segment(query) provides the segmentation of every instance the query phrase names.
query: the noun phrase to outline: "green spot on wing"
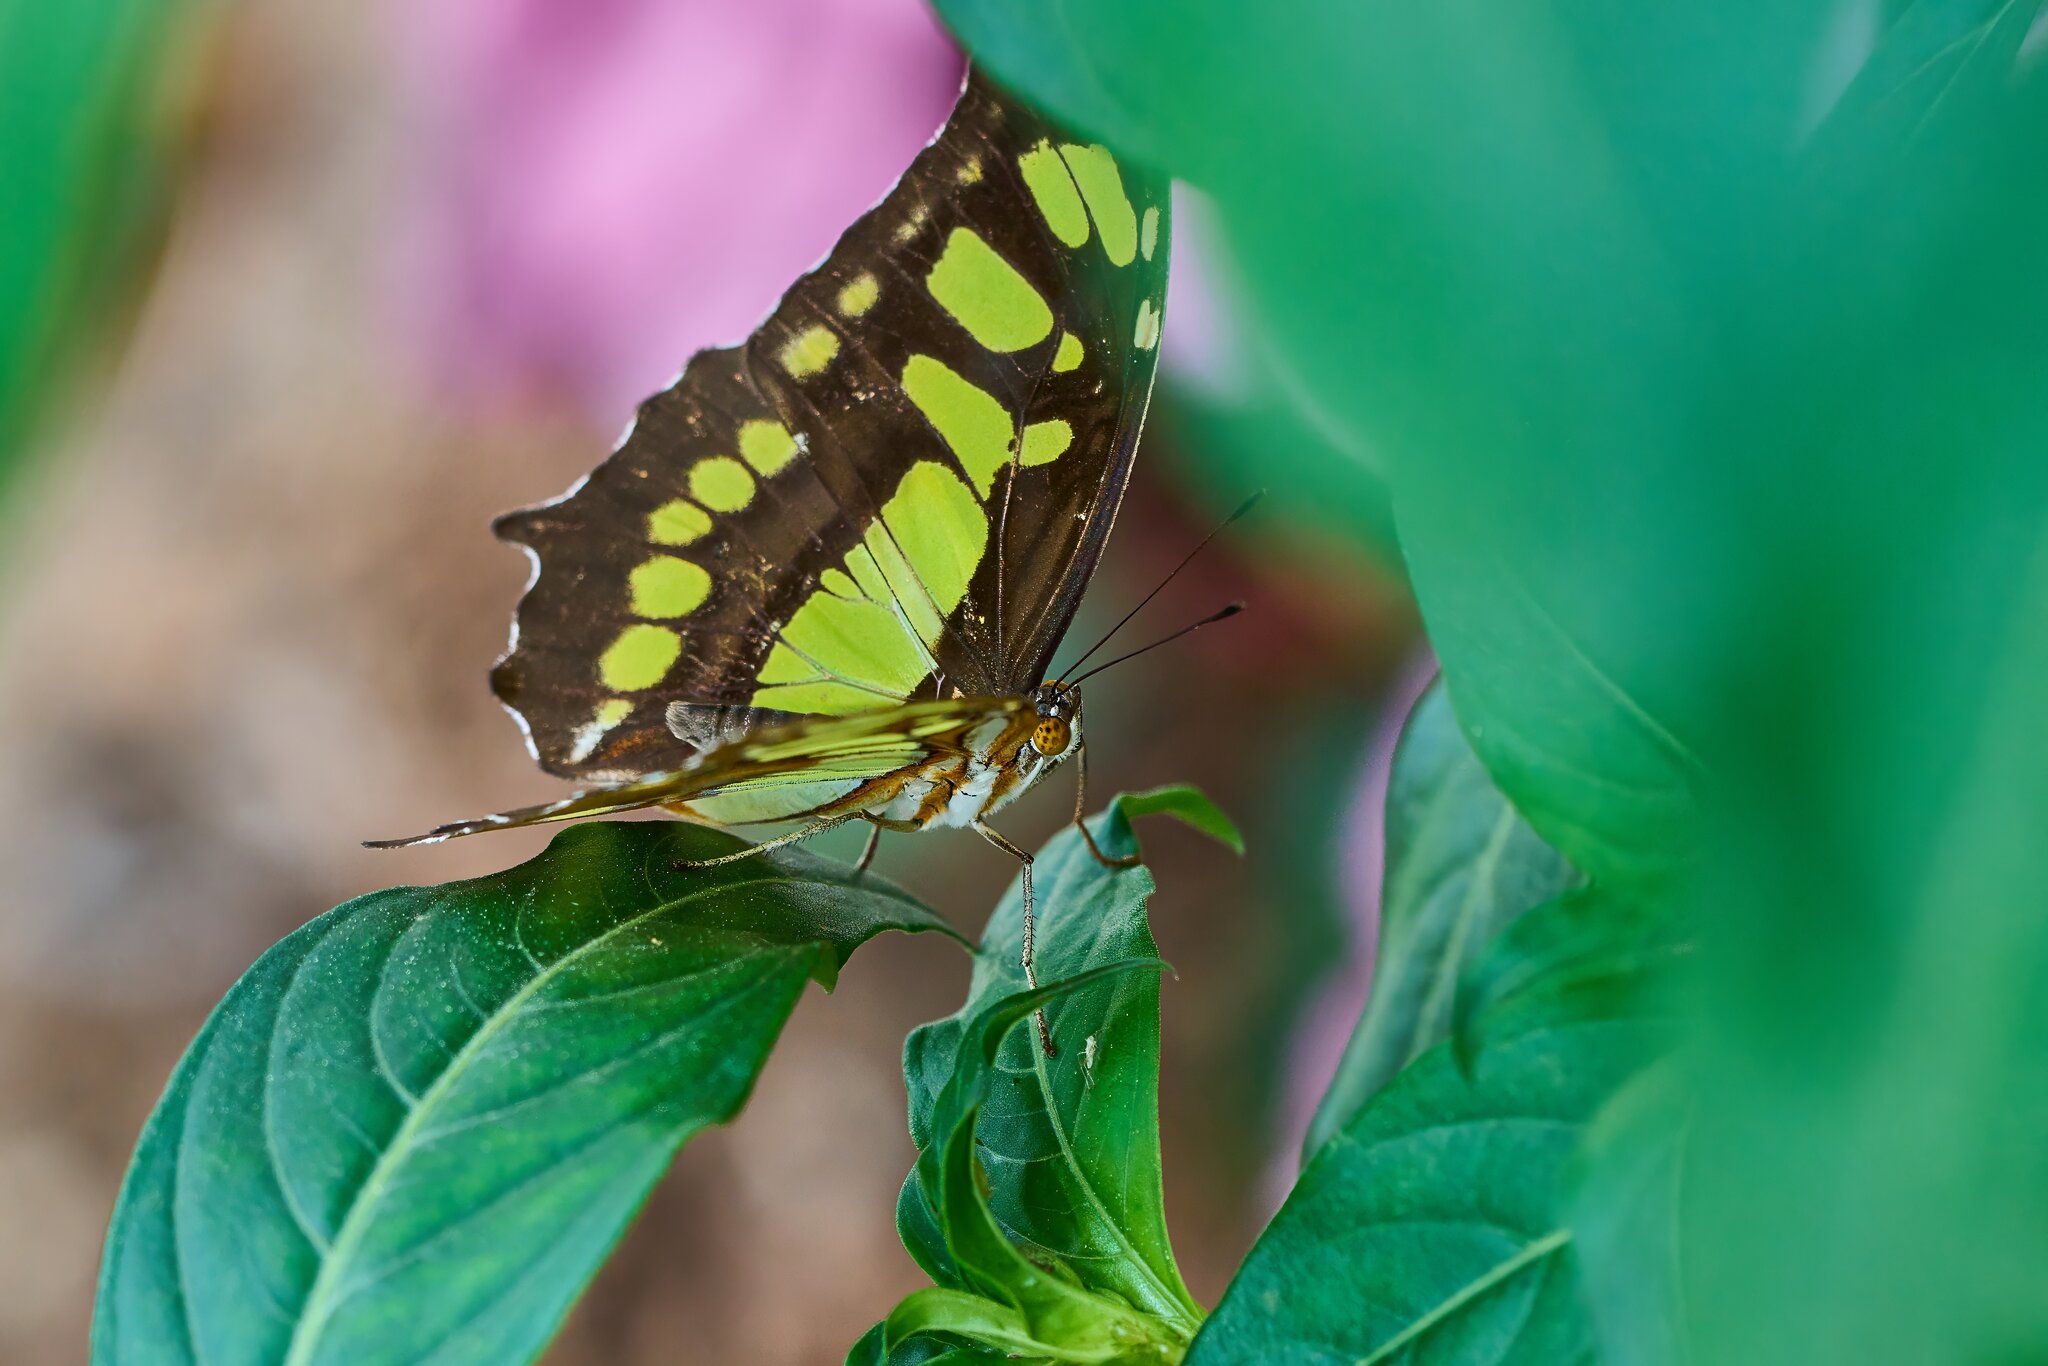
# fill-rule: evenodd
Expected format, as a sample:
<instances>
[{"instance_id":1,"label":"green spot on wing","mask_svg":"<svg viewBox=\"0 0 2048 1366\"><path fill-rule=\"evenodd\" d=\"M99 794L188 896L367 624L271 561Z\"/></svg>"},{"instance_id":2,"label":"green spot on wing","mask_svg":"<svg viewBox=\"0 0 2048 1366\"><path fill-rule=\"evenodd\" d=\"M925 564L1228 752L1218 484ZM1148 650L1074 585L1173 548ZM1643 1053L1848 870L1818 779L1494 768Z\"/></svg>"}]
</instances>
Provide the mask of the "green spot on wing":
<instances>
[{"instance_id":1,"label":"green spot on wing","mask_svg":"<svg viewBox=\"0 0 2048 1366\"><path fill-rule=\"evenodd\" d=\"M754 491L754 479L745 466L728 456L714 456L699 462L690 472L690 492L697 501L717 511L730 512L743 508L751 501Z\"/></svg>"},{"instance_id":2,"label":"green spot on wing","mask_svg":"<svg viewBox=\"0 0 2048 1366\"><path fill-rule=\"evenodd\" d=\"M1022 350L1046 339L1053 327L1053 314L1036 288L973 229L956 226L950 234L940 258L926 277L927 286L934 297L981 345L1004 353Z\"/></svg>"},{"instance_id":3,"label":"green spot on wing","mask_svg":"<svg viewBox=\"0 0 2048 1366\"><path fill-rule=\"evenodd\" d=\"M754 419L741 424L738 435L738 444L742 458L764 477L775 475L797 455L799 447L793 435L779 423L764 419Z\"/></svg>"},{"instance_id":4,"label":"green spot on wing","mask_svg":"<svg viewBox=\"0 0 2048 1366\"><path fill-rule=\"evenodd\" d=\"M688 805L691 810L704 817L727 825L741 825L785 820L808 813L850 794L864 780L859 778L822 778L814 781L795 783L779 780L758 790L749 790L744 783L712 796L692 800ZM869 698L868 706L879 700Z\"/></svg>"},{"instance_id":5,"label":"green spot on wing","mask_svg":"<svg viewBox=\"0 0 2048 1366\"><path fill-rule=\"evenodd\" d=\"M865 271L843 286L837 297L837 307L840 313L849 317L857 317L865 314L879 298L879 283L874 273Z\"/></svg>"},{"instance_id":6,"label":"green spot on wing","mask_svg":"<svg viewBox=\"0 0 2048 1366\"><path fill-rule=\"evenodd\" d=\"M866 546L857 547L848 555L848 567L863 587L863 596L849 599L818 589L802 603L780 633L781 641L771 650L757 677L762 684L842 683L861 700L854 710L877 706L908 695L929 671L928 661L888 605L887 585ZM754 704L796 711L788 695L756 692Z\"/></svg>"},{"instance_id":7,"label":"green spot on wing","mask_svg":"<svg viewBox=\"0 0 2048 1366\"><path fill-rule=\"evenodd\" d=\"M852 685L828 680L765 686L753 693L752 704L802 714L848 715L887 705L891 699Z\"/></svg>"},{"instance_id":8,"label":"green spot on wing","mask_svg":"<svg viewBox=\"0 0 2048 1366\"><path fill-rule=\"evenodd\" d=\"M657 544L676 546L689 545L711 529L711 518L702 508L684 499L673 499L657 508L648 518L647 537Z\"/></svg>"},{"instance_id":9,"label":"green spot on wing","mask_svg":"<svg viewBox=\"0 0 2048 1366\"><path fill-rule=\"evenodd\" d=\"M958 477L938 462L924 460L912 466L841 570L826 570L816 590L795 611L760 672L753 704L794 711L839 713L868 709L910 694L935 667L932 654L947 618L960 604L988 543L987 520L980 505Z\"/></svg>"},{"instance_id":10,"label":"green spot on wing","mask_svg":"<svg viewBox=\"0 0 2048 1366\"><path fill-rule=\"evenodd\" d=\"M957 476L936 461L919 461L906 473L896 492L881 511L887 534L871 529L866 540L880 562L886 566L898 550L916 577L916 583L898 583L895 574L890 577L900 598L913 598L940 615L930 623L929 640L935 644L943 617L950 614L963 599L988 542L988 522L979 503Z\"/></svg>"},{"instance_id":11,"label":"green spot on wing","mask_svg":"<svg viewBox=\"0 0 2048 1366\"><path fill-rule=\"evenodd\" d=\"M779 358L785 370L794 377L803 378L823 371L837 355L840 345L838 336L829 328L822 325L813 325L790 340L781 350Z\"/></svg>"},{"instance_id":12,"label":"green spot on wing","mask_svg":"<svg viewBox=\"0 0 2048 1366\"><path fill-rule=\"evenodd\" d=\"M1027 425L1022 435L1019 460L1022 465L1033 466L1048 463L1057 458L1071 445L1073 434L1071 425L1063 419L1050 419Z\"/></svg>"},{"instance_id":13,"label":"green spot on wing","mask_svg":"<svg viewBox=\"0 0 2048 1366\"><path fill-rule=\"evenodd\" d=\"M1127 265L1135 258L1137 250L1137 222L1135 213L1123 186L1117 162L1105 146L1066 144L1060 149L1101 233L1105 250L1112 263L1119 266Z\"/></svg>"},{"instance_id":14,"label":"green spot on wing","mask_svg":"<svg viewBox=\"0 0 2048 1366\"><path fill-rule=\"evenodd\" d=\"M675 631L646 623L626 627L599 659L599 676L607 688L623 692L644 690L660 682L680 654L682 641Z\"/></svg>"},{"instance_id":15,"label":"green spot on wing","mask_svg":"<svg viewBox=\"0 0 2048 1366\"><path fill-rule=\"evenodd\" d=\"M1056 373L1067 373L1077 368L1083 358L1084 348L1078 337L1069 332L1063 334L1057 348L1052 367Z\"/></svg>"},{"instance_id":16,"label":"green spot on wing","mask_svg":"<svg viewBox=\"0 0 2048 1366\"><path fill-rule=\"evenodd\" d=\"M636 615L653 618L672 618L684 616L703 604L710 594L711 576L698 565L674 556L656 555L636 566L629 576L632 609Z\"/></svg>"},{"instance_id":17,"label":"green spot on wing","mask_svg":"<svg viewBox=\"0 0 2048 1366\"><path fill-rule=\"evenodd\" d=\"M1153 348L1159 340L1162 318L1160 312L1154 308L1150 300L1141 300L1134 331L1133 345L1137 350L1148 350Z\"/></svg>"},{"instance_id":18,"label":"green spot on wing","mask_svg":"<svg viewBox=\"0 0 2048 1366\"><path fill-rule=\"evenodd\" d=\"M1015 432L1013 420L1000 401L931 356L913 355L905 366L901 383L913 403L935 428L967 472L977 492L986 497L991 490L995 473L1008 461Z\"/></svg>"},{"instance_id":19,"label":"green spot on wing","mask_svg":"<svg viewBox=\"0 0 2048 1366\"><path fill-rule=\"evenodd\" d=\"M1054 235L1069 248L1079 248L1089 237L1088 217L1080 193L1060 156L1046 140L1018 157L1019 169L1041 215Z\"/></svg>"}]
</instances>

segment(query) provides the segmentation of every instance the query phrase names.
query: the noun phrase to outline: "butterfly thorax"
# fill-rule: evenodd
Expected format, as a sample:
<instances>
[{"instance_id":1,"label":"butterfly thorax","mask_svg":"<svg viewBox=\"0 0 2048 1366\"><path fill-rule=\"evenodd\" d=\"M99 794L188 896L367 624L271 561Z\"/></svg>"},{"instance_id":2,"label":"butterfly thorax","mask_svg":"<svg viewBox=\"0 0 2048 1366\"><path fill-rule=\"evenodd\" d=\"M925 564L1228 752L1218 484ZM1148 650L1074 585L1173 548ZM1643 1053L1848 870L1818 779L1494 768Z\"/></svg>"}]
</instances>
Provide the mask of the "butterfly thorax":
<instances>
[{"instance_id":1,"label":"butterfly thorax","mask_svg":"<svg viewBox=\"0 0 2048 1366\"><path fill-rule=\"evenodd\" d=\"M1081 740L1079 692L1050 682L1033 692L1028 703L1002 715L991 715L968 732L959 752L938 754L866 794L858 809L879 819L924 828L930 826L966 827L991 815L1035 785L1056 766L1078 750Z\"/></svg>"}]
</instances>

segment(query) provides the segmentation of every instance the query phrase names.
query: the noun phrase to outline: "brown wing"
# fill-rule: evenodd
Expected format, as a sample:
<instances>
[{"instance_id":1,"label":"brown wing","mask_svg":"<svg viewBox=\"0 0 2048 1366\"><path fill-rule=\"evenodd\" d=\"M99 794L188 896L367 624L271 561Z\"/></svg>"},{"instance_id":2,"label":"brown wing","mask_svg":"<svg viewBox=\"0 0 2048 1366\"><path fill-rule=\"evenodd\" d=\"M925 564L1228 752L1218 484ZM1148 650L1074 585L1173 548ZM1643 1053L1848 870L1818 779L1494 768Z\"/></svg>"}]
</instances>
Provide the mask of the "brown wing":
<instances>
[{"instance_id":1,"label":"brown wing","mask_svg":"<svg viewBox=\"0 0 2048 1366\"><path fill-rule=\"evenodd\" d=\"M945 131L742 347L698 354L671 388L647 402L615 454L562 500L500 519L499 533L533 551L537 575L519 609L514 647L492 675L495 692L523 721L544 767L608 783L679 769L707 738L801 714L849 714L918 698L1019 693L1037 683L1075 608L1121 498L1152 378L1165 276L1166 185L1054 130L975 75Z\"/></svg>"}]
</instances>

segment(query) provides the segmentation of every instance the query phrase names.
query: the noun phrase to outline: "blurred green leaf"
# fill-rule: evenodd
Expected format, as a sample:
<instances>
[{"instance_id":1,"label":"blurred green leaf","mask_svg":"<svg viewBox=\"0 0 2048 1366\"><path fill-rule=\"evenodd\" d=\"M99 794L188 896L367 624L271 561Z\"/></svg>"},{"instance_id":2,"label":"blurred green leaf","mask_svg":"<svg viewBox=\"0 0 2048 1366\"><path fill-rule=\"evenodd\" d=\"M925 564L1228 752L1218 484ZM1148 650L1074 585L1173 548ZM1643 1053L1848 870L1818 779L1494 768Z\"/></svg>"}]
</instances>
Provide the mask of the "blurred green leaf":
<instances>
[{"instance_id":1,"label":"blurred green leaf","mask_svg":"<svg viewBox=\"0 0 2048 1366\"><path fill-rule=\"evenodd\" d=\"M567 830L531 863L473 882L382 891L342 905L281 942L243 976L193 1043L143 1133L108 1236L93 1337L96 1362L524 1362L538 1353L681 1145L700 1128L734 1115L808 979L829 986L852 949L881 930L946 930L941 920L890 884L791 851L711 869L673 866L740 847L728 836L674 823L598 823Z\"/></svg>"},{"instance_id":2,"label":"blurred green leaf","mask_svg":"<svg viewBox=\"0 0 2048 1366\"><path fill-rule=\"evenodd\" d=\"M1057 104L1080 87L1016 31L1036 22L1084 53L1101 116L1149 125L1166 165L1202 180L1228 222L1259 309L1312 391L1385 456L1403 550L1473 747L1529 822L1594 879L1695 921L1701 990L1673 998L1694 1017L1682 1254L1687 1348L1703 1363L2019 1362L2047 1345L2048 1085L2038 1046L2048 992L2048 871L2037 833L2048 755L2037 651L2048 506L2048 276L2038 265L2048 233L2048 101L2038 4L1562 6L1490 11L1455 2L1434 7L1322 4L1255 12L1216 3L945 7L981 59Z\"/></svg>"},{"instance_id":3,"label":"blurred green leaf","mask_svg":"<svg viewBox=\"0 0 2048 1366\"><path fill-rule=\"evenodd\" d=\"M1008 1236L1036 1255L1060 1261L1090 1290L1109 1294L1191 1336L1202 1317L1175 1264L1165 1223L1158 1136L1159 988L1155 974L1108 977L1071 991L1046 1012L1057 1057L1046 1059L1027 1030L1008 1036L976 1134L995 1217ZM1077 979L1100 968L1157 958L1144 907L1155 886L1147 867L1105 868L1070 827L1036 855L1037 962L1040 979ZM941 1135L934 1109L959 1064L972 1022L1025 984L1019 964L1022 925L1020 884L1013 884L984 933L966 1003L955 1015L916 1030L905 1043L912 1137L924 1151ZM1118 798L1090 822L1098 842L1113 859L1139 851L1130 822L1135 814L1166 811L1222 838L1235 827L1197 792L1184 786ZM939 1285L963 1289L969 1281L950 1261L920 1175L914 1173L899 1206L899 1226L906 1243Z\"/></svg>"},{"instance_id":4,"label":"blurred green leaf","mask_svg":"<svg viewBox=\"0 0 2048 1366\"><path fill-rule=\"evenodd\" d=\"M1591 1121L1566 1182L1566 1207L1577 1247L1580 1272L1601 1361L1625 1366L1683 1366L1689 1359L1684 1334L1678 1223L1689 1100L1677 1066L1667 1062L1652 1066L1625 1085Z\"/></svg>"},{"instance_id":5,"label":"blurred green leaf","mask_svg":"<svg viewBox=\"0 0 2048 1366\"><path fill-rule=\"evenodd\" d=\"M61 4L0 0L0 160L8 185L7 212L0 216L0 499L10 491L40 420L62 400L94 345L132 312L142 281L162 245L191 115L178 102L195 78L193 37L215 9L210 0L78 0Z\"/></svg>"},{"instance_id":6,"label":"blurred green leaf","mask_svg":"<svg viewBox=\"0 0 2048 1366\"><path fill-rule=\"evenodd\" d=\"M1455 1053L1469 1062L1485 1048L1492 1008L1503 1001L1543 998L1607 999L1616 1013L1678 1012L1676 1003L1652 1004L1664 987L1678 983L1697 951L1682 921L1590 885L1572 888L1507 924L1468 966L1455 995L1451 1033Z\"/></svg>"},{"instance_id":7,"label":"blurred green leaf","mask_svg":"<svg viewBox=\"0 0 2048 1366\"><path fill-rule=\"evenodd\" d=\"M1674 703L1629 629L1669 612L1661 594L1690 586L1676 562L1698 539L1648 539L1623 511L1643 471L1683 464L1664 427L1663 387L1696 360L1699 345L1654 229L1725 220L1729 208L1671 180L1633 129L1616 132L1607 119L1669 89L1631 86L1636 66L1584 66L1578 59L1626 42L1657 20L1605 8L1504 12L1466 3L1421 7L1320 4L1251 13L1218 3L1090 5L940 4L979 60L1064 116L1153 155L1212 194L1234 249L1252 311L1310 410L1378 457L1389 478L1402 548L1462 723L1496 781L1535 829L1591 877L1626 887L1680 876L1696 840L1698 758L1666 718ZM1613 583L1607 548L1667 561L1618 604L1601 601ZM1273 448L1272 460L1328 463L1326 443ZM1765 22L1752 36L1803 29L1790 18ZM1701 52L1725 53L1725 38L1696 34ZM1649 203L1649 190L1683 199L1682 208ZM1667 130L1674 119L1658 110L1641 124ZM1760 153L1724 148L1731 168Z\"/></svg>"},{"instance_id":8,"label":"blurred green leaf","mask_svg":"<svg viewBox=\"0 0 2048 1366\"><path fill-rule=\"evenodd\" d=\"M1443 525L1426 514L1417 498L1400 521L1400 536L1432 646L1444 665L1444 681L1473 746L1496 783L1534 828L1595 880L1621 887L1645 888L1676 875L1690 863L1697 834L1697 761L1585 648L1527 584L1527 575L1483 547L1484 538L1465 525Z\"/></svg>"},{"instance_id":9,"label":"blurred green leaf","mask_svg":"<svg viewBox=\"0 0 2048 1366\"><path fill-rule=\"evenodd\" d=\"M1294 396L1268 388L1245 395L1210 395L1168 376L1160 394L1159 428L1172 453L1176 476L1201 488L1216 505L1245 490L1264 491L1263 520L1296 535L1302 527L1362 544L1371 567L1382 573L1399 571L1387 489L1360 454L1333 444L1331 433L1314 425ZM1320 460L1273 461L1274 449L1298 449L1328 446Z\"/></svg>"},{"instance_id":10,"label":"blurred green leaf","mask_svg":"<svg viewBox=\"0 0 2048 1366\"><path fill-rule=\"evenodd\" d=\"M1286 1361L1453 1361L1465 1366L1591 1362L1593 1337L1581 1296L1564 1201L1564 1177L1589 1119L1661 1046L1660 1032L1598 993L1535 993L1495 1005L1487 1027L1488 1044L1468 1072L1445 1044L1428 1051L1377 1092L1317 1154L1247 1259L1188 1354L1189 1366Z\"/></svg>"},{"instance_id":11,"label":"blurred green leaf","mask_svg":"<svg viewBox=\"0 0 2048 1366\"><path fill-rule=\"evenodd\" d=\"M1400 1069L1450 1035L1462 977L1505 925L1578 880L1569 863L1531 831L1496 789L1457 727L1449 698L1439 683L1423 695L1403 727L1389 780L1380 940L1368 1002L1308 1133L1305 1151L1312 1154Z\"/></svg>"},{"instance_id":12,"label":"blurred green leaf","mask_svg":"<svg viewBox=\"0 0 2048 1366\"><path fill-rule=\"evenodd\" d=\"M1349 541L1365 551L1358 568L1373 575L1399 571L1388 492L1376 454L1361 437L1327 412L1294 372L1284 349L1272 340L1242 282L1231 244L1207 199L1182 187L1175 201L1176 271L1168 325L1175 340L1155 405L1155 448L1162 448L1180 481L1194 484L1220 512L1256 489L1265 495L1257 525L1283 527L1290 536L1312 529L1334 549Z\"/></svg>"}]
</instances>

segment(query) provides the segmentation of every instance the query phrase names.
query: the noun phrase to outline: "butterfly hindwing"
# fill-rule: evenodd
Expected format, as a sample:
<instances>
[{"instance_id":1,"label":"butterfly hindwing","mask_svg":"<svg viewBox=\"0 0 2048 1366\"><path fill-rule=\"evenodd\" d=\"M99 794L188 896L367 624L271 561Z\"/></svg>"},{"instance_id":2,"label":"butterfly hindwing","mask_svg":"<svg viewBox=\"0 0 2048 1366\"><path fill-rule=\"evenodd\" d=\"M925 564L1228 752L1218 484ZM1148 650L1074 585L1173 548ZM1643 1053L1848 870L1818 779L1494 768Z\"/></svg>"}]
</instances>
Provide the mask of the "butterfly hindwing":
<instances>
[{"instance_id":1,"label":"butterfly hindwing","mask_svg":"<svg viewBox=\"0 0 2048 1366\"><path fill-rule=\"evenodd\" d=\"M839 518L831 505L802 506L805 480L752 508L732 506L739 477L730 466L746 435L758 450L783 429L776 414L750 387L737 348L700 353L677 384L643 403L619 449L566 497L498 520L499 535L530 548L535 576L517 612L514 647L492 673L493 690L524 721L540 761L552 772L613 780L675 767L698 746L679 740L666 723L671 701L742 702L732 680L748 676L796 588L785 568L821 552L819 536Z\"/></svg>"},{"instance_id":2,"label":"butterfly hindwing","mask_svg":"<svg viewBox=\"0 0 2048 1366\"><path fill-rule=\"evenodd\" d=\"M851 814L886 800L889 787L928 760L965 755L978 737L1010 727L1031 705L1024 697L933 699L844 717L792 717L767 725L686 760L680 770L650 774L617 786L591 789L548 804L446 824L419 836L372 842L374 848L434 842L495 829L544 824L659 807L715 824L731 825Z\"/></svg>"},{"instance_id":3,"label":"butterfly hindwing","mask_svg":"<svg viewBox=\"0 0 2048 1366\"><path fill-rule=\"evenodd\" d=\"M698 354L671 388L649 400L615 454L564 499L501 519L501 534L532 549L538 572L519 610L514 648L492 676L497 695L522 718L544 767L610 783L682 768L715 729L720 738L794 715L845 715L923 698L1020 694L1039 682L1094 565L1123 492L1153 373L1166 266L1166 182L1052 128L975 74L945 131L742 346Z\"/></svg>"}]
</instances>

